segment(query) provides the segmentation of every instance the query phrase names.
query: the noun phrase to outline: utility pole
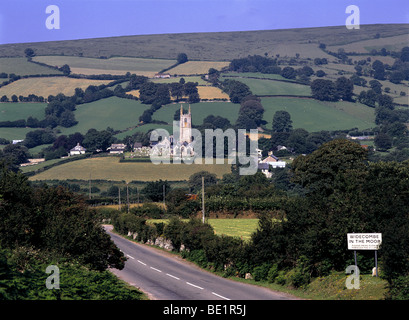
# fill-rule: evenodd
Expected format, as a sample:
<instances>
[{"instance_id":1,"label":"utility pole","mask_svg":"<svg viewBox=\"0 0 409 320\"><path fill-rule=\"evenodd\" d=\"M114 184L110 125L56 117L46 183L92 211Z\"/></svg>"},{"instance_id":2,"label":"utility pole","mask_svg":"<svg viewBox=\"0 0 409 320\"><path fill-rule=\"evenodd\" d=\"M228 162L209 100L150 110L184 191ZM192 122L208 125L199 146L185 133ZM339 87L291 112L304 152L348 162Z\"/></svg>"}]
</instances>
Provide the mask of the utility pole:
<instances>
[{"instance_id":1,"label":"utility pole","mask_svg":"<svg viewBox=\"0 0 409 320\"><path fill-rule=\"evenodd\" d=\"M119 205L119 212L121 209L121 204L120 191L120 187L118 187L118 191Z\"/></svg>"},{"instance_id":2,"label":"utility pole","mask_svg":"<svg viewBox=\"0 0 409 320\"><path fill-rule=\"evenodd\" d=\"M129 202L129 196L128 183L127 183L126 187L127 185L127 211L129 214L129 205L130 207Z\"/></svg>"},{"instance_id":3,"label":"utility pole","mask_svg":"<svg viewBox=\"0 0 409 320\"><path fill-rule=\"evenodd\" d=\"M204 225L205 221L205 204L204 195L205 197L204 191L205 193L204 188L204 176L202 176L202 221Z\"/></svg>"}]
</instances>

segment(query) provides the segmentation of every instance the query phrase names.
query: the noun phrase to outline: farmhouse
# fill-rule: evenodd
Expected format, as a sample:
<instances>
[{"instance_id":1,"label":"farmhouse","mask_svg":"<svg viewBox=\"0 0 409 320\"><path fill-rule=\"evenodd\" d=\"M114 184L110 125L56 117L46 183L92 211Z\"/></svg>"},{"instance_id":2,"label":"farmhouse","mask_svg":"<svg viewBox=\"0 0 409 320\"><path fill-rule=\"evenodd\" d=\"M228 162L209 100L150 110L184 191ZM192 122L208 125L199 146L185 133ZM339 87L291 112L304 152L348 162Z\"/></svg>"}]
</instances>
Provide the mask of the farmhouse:
<instances>
[{"instance_id":1,"label":"farmhouse","mask_svg":"<svg viewBox=\"0 0 409 320\"><path fill-rule=\"evenodd\" d=\"M171 78L171 75L168 73L158 73L154 75L154 78L160 78L162 79Z\"/></svg>"},{"instance_id":2,"label":"farmhouse","mask_svg":"<svg viewBox=\"0 0 409 320\"><path fill-rule=\"evenodd\" d=\"M266 158L264 160L260 161L260 163L267 164L270 166L272 166L274 168L283 168L286 166L286 162L282 161L281 161L275 156L271 154Z\"/></svg>"},{"instance_id":3,"label":"farmhouse","mask_svg":"<svg viewBox=\"0 0 409 320\"><path fill-rule=\"evenodd\" d=\"M71 156L76 155L85 154L86 150L84 147L82 147L78 142L77 145L69 151L71 152L68 154Z\"/></svg>"}]
</instances>

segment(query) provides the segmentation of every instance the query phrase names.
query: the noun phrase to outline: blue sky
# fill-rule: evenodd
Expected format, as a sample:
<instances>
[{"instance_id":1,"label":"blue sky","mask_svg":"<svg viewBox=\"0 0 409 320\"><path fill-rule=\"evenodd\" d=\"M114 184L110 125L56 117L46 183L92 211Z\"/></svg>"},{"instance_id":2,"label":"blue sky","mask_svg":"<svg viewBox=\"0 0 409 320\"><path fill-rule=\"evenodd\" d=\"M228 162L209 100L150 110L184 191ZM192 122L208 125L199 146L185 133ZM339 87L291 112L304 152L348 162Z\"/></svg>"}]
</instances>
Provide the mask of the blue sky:
<instances>
[{"instance_id":1,"label":"blue sky","mask_svg":"<svg viewBox=\"0 0 409 320\"><path fill-rule=\"evenodd\" d=\"M0 44L12 43L62 40L130 35L170 33L237 31L296 28L345 25L348 14L344 11L348 5L357 5L360 10L360 24L387 23L409 23L409 0L403 0L263 0L0 0ZM47 30L45 23L48 16L45 11L48 5L57 5L60 10L60 29Z\"/></svg>"}]
</instances>

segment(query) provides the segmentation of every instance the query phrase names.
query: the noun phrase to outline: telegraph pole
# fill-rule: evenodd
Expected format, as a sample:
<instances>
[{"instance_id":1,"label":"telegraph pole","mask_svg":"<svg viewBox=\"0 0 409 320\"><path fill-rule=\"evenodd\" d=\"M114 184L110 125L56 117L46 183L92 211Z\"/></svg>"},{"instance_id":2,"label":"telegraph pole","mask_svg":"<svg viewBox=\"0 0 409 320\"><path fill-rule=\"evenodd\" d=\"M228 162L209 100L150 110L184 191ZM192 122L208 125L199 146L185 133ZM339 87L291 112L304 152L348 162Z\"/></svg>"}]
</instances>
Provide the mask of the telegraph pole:
<instances>
[{"instance_id":1,"label":"telegraph pole","mask_svg":"<svg viewBox=\"0 0 409 320\"><path fill-rule=\"evenodd\" d=\"M126 187L127 185L127 211L129 214L129 196L128 183L127 183Z\"/></svg>"},{"instance_id":2,"label":"telegraph pole","mask_svg":"<svg viewBox=\"0 0 409 320\"><path fill-rule=\"evenodd\" d=\"M121 204L120 191L120 187L118 187L118 191L119 205L119 212L121 209Z\"/></svg>"}]
</instances>

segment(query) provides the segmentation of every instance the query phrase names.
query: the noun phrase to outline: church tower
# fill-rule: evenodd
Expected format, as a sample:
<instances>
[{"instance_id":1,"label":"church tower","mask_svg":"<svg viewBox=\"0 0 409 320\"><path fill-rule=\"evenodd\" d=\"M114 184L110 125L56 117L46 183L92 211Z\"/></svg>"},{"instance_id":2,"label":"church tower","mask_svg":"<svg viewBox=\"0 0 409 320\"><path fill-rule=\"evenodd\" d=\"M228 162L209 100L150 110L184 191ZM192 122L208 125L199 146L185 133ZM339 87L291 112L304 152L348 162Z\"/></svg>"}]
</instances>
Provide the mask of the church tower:
<instances>
[{"instance_id":1,"label":"church tower","mask_svg":"<svg viewBox=\"0 0 409 320\"><path fill-rule=\"evenodd\" d=\"M179 122L180 137L179 141L183 144L184 142L191 143L192 141L191 120L191 109L189 104L189 109L187 114L183 114L183 107L181 104L180 115L180 124Z\"/></svg>"}]
</instances>

